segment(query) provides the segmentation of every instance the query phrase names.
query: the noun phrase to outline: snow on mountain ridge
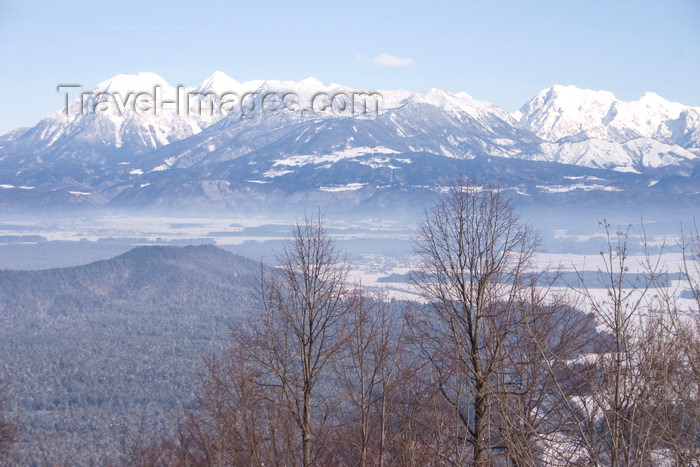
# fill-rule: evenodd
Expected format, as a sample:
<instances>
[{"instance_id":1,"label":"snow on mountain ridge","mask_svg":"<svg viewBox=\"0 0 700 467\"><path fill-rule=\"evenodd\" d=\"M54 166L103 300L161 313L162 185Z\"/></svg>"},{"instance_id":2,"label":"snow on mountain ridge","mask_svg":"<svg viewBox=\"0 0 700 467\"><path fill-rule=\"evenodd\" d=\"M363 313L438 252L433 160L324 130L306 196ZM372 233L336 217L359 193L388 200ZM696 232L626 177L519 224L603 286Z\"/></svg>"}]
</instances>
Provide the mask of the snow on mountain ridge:
<instances>
[{"instance_id":1,"label":"snow on mountain ridge","mask_svg":"<svg viewBox=\"0 0 700 467\"><path fill-rule=\"evenodd\" d=\"M201 85L196 88L197 92L207 93L211 92L220 95L226 92L239 89L249 83L241 83L221 71L216 71L203 81Z\"/></svg>"},{"instance_id":2,"label":"snow on mountain ridge","mask_svg":"<svg viewBox=\"0 0 700 467\"><path fill-rule=\"evenodd\" d=\"M642 137L659 139L670 144L675 144L672 131L667 128L670 121L678 119L683 111L693 109L700 109L669 101L654 93L648 91L637 101L623 101L616 98L611 92L586 90L571 86L555 85L541 91L512 115L527 128L546 141L556 141L567 138L581 139L596 138L623 143L633 138Z\"/></svg>"},{"instance_id":3,"label":"snow on mountain ridge","mask_svg":"<svg viewBox=\"0 0 700 467\"><path fill-rule=\"evenodd\" d=\"M168 89L175 89L166 80L156 73L150 72L140 72L135 74L119 74L113 77L99 83L94 90L92 94L105 93L116 93L126 95L139 92L151 92L156 85Z\"/></svg>"},{"instance_id":4,"label":"snow on mountain ridge","mask_svg":"<svg viewBox=\"0 0 700 467\"><path fill-rule=\"evenodd\" d=\"M611 105L616 101L613 94L607 91L595 91L583 90L573 86L555 85L541 91L522 106L518 113L515 117L532 131L545 140L550 141L555 141L568 136L573 136L596 126L607 114ZM580 112L585 108L586 112ZM597 134L592 136L602 136Z\"/></svg>"},{"instance_id":5,"label":"snow on mountain ridge","mask_svg":"<svg viewBox=\"0 0 700 467\"><path fill-rule=\"evenodd\" d=\"M650 138L640 137L621 143L594 138L578 141L543 142L540 146L540 152L529 159L534 160L555 162L594 168L640 173L647 169L656 169L684 164L698 159L693 153L677 145L669 145Z\"/></svg>"},{"instance_id":6,"label":"snow on mountain ridge","mask_svg":"<svg viewBox=\"0 0 700 467\"><path fill-rule=\"evenodd\" d=\"M502 111L501 116L507 119L511 119L503 109L485 101L480 101L475 99L466 92L462 92L454 94L450 92L434 88L432 88L423 93L413 93L403 100L405 102L424 103L440 108L453 113L458 113L463 112L475 117L479 117L489 113Z\"/></svg>"},{"instance_id":7,"label":"snow on mountain ridge","mask_svg":"<svg viewBox=\"0 0 700 467\"><path fill-rule=\"evenodd\" d=\"M213 94L219 97L232 92L242 99L246 94L289 93L296 94L303 108L309 108L316 95L323 93L332 98L338 94L372 96L380 96L379 113L413 103L423 103L454 113L466 113L478 117L495 112L503 119L510 119L506 111L486 102L476 100L466 93L455 94L435 89L420 93L403 90L362 90L342 86L335 83L327 86L317 79L310 77L299 81L255 80L240 82L220 71L216 71L196 87L171 86L163 77L151 72L141 72L134 74L119 74L98 84L92 92L87 93L70 103L67 114L63 108L42 120L35 128L41 128L38 140L50 145L70 137L75 131L82 134L108 131L112 135L104 141L109 146L119 148L124 132L136 135L136 144L145 148L154 148L196 134L225 116L220 113L213 115L202 112L199 108L210 108L203 103ZM184 93L190 94L190 114L183 114L172 105L162 107L156 112L134 112L135 97L142 92L154 96L156 86L164 102L171 102ZM144 131L152 134L143 135Z\"/></svg>"},{"instance_id":8,"label":"snow on mountain ridge","mask_svg":"<svg viewBox=\"0 0 700 467\"><path fill-rule=\"evenodd\" d=\"M153 93L153 87L160 86L164 99L171 100L176 93L190 94L190 113L181 113L172 106L159 113L140 113L127 105L122 113L81 113L81 100L71 102L68 115L62 108L16 138L3 137L0 151L38 155L37 159L74 158L97 161L118 157L131 162L136 155L156 153L175 142L184 142L168 147L167 157L177 162L167 167L188 168L201 161L222 163L258 151L292 157L305 154L337 154L357 148L386 148L407 153L422 152L460 159L470 159L482 155L564 163L596 168L633 171L679 166L687 173L687 167L696 163L700 154L700 109L668 101L653 93L647 93L637 101L621 102L609 91L590 91L571 86L554 85L538 93L514 115L495 105L475 99L465 92L454 93L433 88L421 93L404 90L363 91L334 83L327 85L312 76L299 81L259 80L240 82L217 70L196 88L173 87L155 73L122 74L102 82L86 99L93 104L103 93L118 93L124 100L138 92ZM256 102L256 116L198 112L210 93L219 96L234 92L241 100L246 94L262 97L269 93L297 95L302 110L310 109L312 100L321 93L329 97L358 94L381 96L379 115L367 120L333 120L334 112L302 112L301 118L291 120L279 112L259 124L264 114ZM148 169L162 165L163 158L156 156Z\"/></svg>"},{"instance_id":9,"label":"snow on mountain ridge","mask_svg":"<svg viewBox=\"0 0 700 467\"><path fill-rule=\"evenodd\" d=\"M423 103L453 111L464 111L477 114L485 109L493 110L498 109L505 118L506 111L488 102L476 100L466 92L453 93L433 88L421 93L404 90L362 90L335 83L327 85L313 77L308 77L299 81L281 80L254 80L240 83L222 72L217 71L196 88L197 92L212 92L220 96L226 93L237 93L241 98L244 93L277 93L284 94L289 93L296 94L303 103L310 103L315 95L322 93L328 94L330 98L339 93L369 95L375 94L381 96L381 111L398 108L409 103Z\"/></svg>"}]
</instances>

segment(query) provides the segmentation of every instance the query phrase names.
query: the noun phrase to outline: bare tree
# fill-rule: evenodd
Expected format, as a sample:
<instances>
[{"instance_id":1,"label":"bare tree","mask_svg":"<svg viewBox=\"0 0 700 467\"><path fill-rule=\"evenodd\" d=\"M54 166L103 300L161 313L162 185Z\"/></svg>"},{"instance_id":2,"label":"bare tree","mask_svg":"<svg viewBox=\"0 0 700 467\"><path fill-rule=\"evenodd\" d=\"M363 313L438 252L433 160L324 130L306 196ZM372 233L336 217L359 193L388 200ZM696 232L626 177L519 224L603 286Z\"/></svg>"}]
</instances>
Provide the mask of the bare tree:
<instances>
[{"instance_id":1,"label":"bare tree","mask_svg":"<svg viewBox=\"0 0 700 467\"><path fill-rule=\"evenodd\" d=\"M202 387L197 393L198 409L185 412L179 432L180 457L185 465L261 465L277 457L278 452L274 448L275 435L281 431L276 418L276 407L268 402L275 393L259 386L260 372L251 362L250 352L255 350L246 346L250 344L244 333L233 331L231 342L222 354L216 358L207 361Z\"/></svg>"},{"instance_id":2,"label":"bare tree","mask_svg":"<svg viewBox=\"0 0 700 467\"><path fill-rule=\"evenodd\" d=\"M550 287L558 280L557 274L542 273L534 276L529 296L523 297L517 309L516 324L505 348L503 368L496 379L495 397L499 400L495 405L497 418L493 422L499 434L499 439L504 449L504 454L513 465L571 465L580 457L575 450L561 448L566 434L577 430L576 417L572 416L570 397L576 394L576 382L568 372L567 363L580 358L596 338L594 317L575 308L573 301L565 294L553 292Z\"/></svg>"},{"instance_id":3,"label":"bare tree","mask_svg":"<svg viewBox=\"0 0 700 467\"><path fill-rule=\"evenodd\" d=\"M627 438L624 431L625 409L631 404L632 378L628 378L633 367L631 347L634 332L637 328L644 303L644 299L650 285L648 281L643 286L642 290L638 291L628 281L628 249L629 227L624 231L614 231L608 223L604 221L600 224L605 229L607 250L600 253L603 265L598 272L598 279L606 292L602 297L595 294L580 274L582 285L581 292L598 319L610 334L611 338L598 348L590 377L599 381L591 381L591 400L583 404L588 414L589 425L588 430L593 445L607 444L607 462L614 466L621 465L624 459L631 460L626 444ZM600 452L590 453L598 459L603 449L596 449ZM597 424L600 419L604 420L604 427Z\"/></svg>"},{"instance_id":4,"label":"bare tree","mask_svg":"<svg viewBox=\"0 0 700 467\"><path fill-rule=\"evenodd\" d=\"M280 401L296 424L301 441L303 466L308 466L315 462L324 449L324 429L339 401L334 398L329 384L330 378L324 378L334 360L340 357L340 351L349 335L348 330L345 298L348 267L340 256L333 241L325 228L325 221L320 213L315 216L307 216L303 224L297 223L292 227L292 238L285 243L277 256L278 270L273 273L261 273L259 298L263 307L262 315L250 325L255 351L252 355L266 376L263 383L279 390Z\"/></svg>"},{"instance_id":5,"label":"bare tree","mask_svg":"<svg viewBox=\"0 0 700 467\"><path fill-rule=\"evenodd\" d=\"M384 465L388 457L388 447L394 435L389 428L391 399L399 392L399 385L408 381L403 370L401 354L404 348L404 331L403 318L397 309L380 294L375 297L367 294L358 283L349 297L347 305L350 318L350 336L345 347L345 358L336 365L339 381L345 392L344 410L342 416L352 429L339 432L339 438L333 444L338 452L342 446L347 446L347 455L337 452L338 461L350 465Z\"/></svg>"},{"instance_id":6,"label":"bare tree","mask_svg":"<svg viewBox=\"0 0 700 467\"><path fill-rule=\"evenodd\" d=\"M463 428L456 435L452 462L461 463L468 461L478 464L490 462L496 447L496 434L490 422L495 396L496 378L503 372L505 361L505 347L517 324L520 297L529 284L528 272L539 240L528 225L520 221L506 196L495 186L478 187L463 179L458 179L419 225L415 249L420 261L420 273L413 275L413 282L420 294L430 305L429 318L422 323L429 327L422 343L424 354L431 363L435 374L435 383ZM463 456L467 445L471 452L470 459Z\"/></svg>"},{"instance_id":7,"label":"bare tree","mask_svg":"<svg viewBox=\"0 0 700 467\"><path fill-rule=\"evenodd\" d=\"M598 291L579 276L583 286L579 289L607 336L597 342L596 350L577 370L589 387L579 395L577 404L586 418L583 436L590 461L612 465L646 465L668 453L677 432L678 413L683 395L677 391L681 386L689 390L682 349L678 346L681 334L673 325L677 315L672 298L664 292L666 271L662 260L664 247L656 256L649 253L646 235L642 225L641 240L645 252L638 264L632 264L629 253L630 228L614 230L606 221L601 223L606 235L606 249L600 253L602 262L597 274ZM641 272L630 272L630 266L637 266Z\"/></svg>"},{"instance_id":8,"label":"bare tree","mask_svg":"<svg viewBox=\"0 0 700 467\"><path fill-rule=\"evenodd\" d=\"M665 423L674 429L667 430L664 439L665 447L671 454L672 461L678 465L687 465L700 464L700 422L700 231L695 222L688 231L681 227L680 246L682 253L681 275L684 292L672 291L662 296L663 303L661 307L670 318L671 326L666 332L670 336L672 352L667 354L665 361L671 363L674 370L671 374L672 379L668 387L669 397L673 403L667 403L662 406L666 409L663 414ZM680 296L690 300L690 304L678 304ZM662 287L661 292L670 290Z\"/></svg>"},{"instance_id":9,"label":"bare tree","mask_svg":"<svg viewBox=\"0 0 700 467\"><path fill-rule=\"evenodd\" d=\"M683 254L682 273L689 290L689 295L695 301L696 311L700 315L700 230L695 222L692 227L686 234L681 225L681 247Z\"/></svg>"},{"instance_id":10,"label":"bare tree","mask_svg":"<svg viewBox=\"0 0 700 467\"><path fill-rule=\"evenodd\" d=\"M350 334L348 304L352 302L346 283L348 268L325 229L325 221L320 213L293 225L291 235L276 256L277 267L261 266L259 280L254 291L260 307L231 330L231 339L221 355L207 362L202 387L197 394L198 408L186 412L181 424L173 462L188 465L317 465L332 457L328 427L336 422L335 414L343 396L333 370L341 359Z\"/></svg>"}]
</instances>

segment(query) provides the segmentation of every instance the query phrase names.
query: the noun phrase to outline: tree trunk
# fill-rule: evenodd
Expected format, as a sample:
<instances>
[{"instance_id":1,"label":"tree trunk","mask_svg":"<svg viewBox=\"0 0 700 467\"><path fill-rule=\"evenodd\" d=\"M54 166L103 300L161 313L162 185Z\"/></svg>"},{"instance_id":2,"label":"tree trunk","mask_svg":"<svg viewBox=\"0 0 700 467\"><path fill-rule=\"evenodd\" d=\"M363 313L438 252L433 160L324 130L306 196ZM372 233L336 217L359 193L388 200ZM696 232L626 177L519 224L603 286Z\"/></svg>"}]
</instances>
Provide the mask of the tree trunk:
<instances>
[{"instance_id":1,"label":"tree trunk","mask_svg":"<svg viewBox=\"0 0 700 467\"><path fill-rule=\"evenodd\" d=\"M304 467L309 467L311 463L311 395L308 391L304 395L304 415L302 440L303 456L303 463Z\"/></svg>"},{"instance_id":2,"label":"tree trunk","mask_svg":"<svg viewBox=\"0 0 700 467\"><path fill-rule=\"evenodd\" d=\"M477 381L475 386L476 394L474 405L475 420L474 425L473 464L475 465L485 465L486 443L485 435L486 436L487 397L484 393L484 385L482 381Z\"/></svg>"}]
</instances>

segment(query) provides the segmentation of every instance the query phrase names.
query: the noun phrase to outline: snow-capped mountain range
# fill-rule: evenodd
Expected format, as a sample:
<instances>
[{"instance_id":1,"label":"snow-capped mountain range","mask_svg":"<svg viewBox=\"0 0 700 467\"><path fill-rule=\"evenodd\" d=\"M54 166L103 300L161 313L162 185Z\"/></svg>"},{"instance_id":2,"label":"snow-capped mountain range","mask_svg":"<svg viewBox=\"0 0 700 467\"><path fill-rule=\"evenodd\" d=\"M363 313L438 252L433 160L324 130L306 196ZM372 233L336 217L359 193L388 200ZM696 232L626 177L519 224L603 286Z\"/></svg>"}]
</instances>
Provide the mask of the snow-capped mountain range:
<instances>
[{"instance_id":1,"label":"snow-capped mountain range","mask_svg":"<svg viewBox=\"0 0 700 467\"><path fill-rule=\"evenodd\" d=\"M650 92L633 102L618 101L612 93L556 85L541 91L514 113L465 94L432 89L420 94L402 90L358 90L309 78L298 82L257 80L241 83L218 71L196 88L173 86L156 74L116 75L30 128L20 128L0 137L0 206L15 209L85 206L195 208L199 206L235 207L250 206L271 199L323 203L330 199L382 206L416 190L438 191L456 171L479 178L496 179L522 197L601 193L638 200L670 193L695 203L700 188L700 109L668 101Z\"/></svg>"}]
</instances>

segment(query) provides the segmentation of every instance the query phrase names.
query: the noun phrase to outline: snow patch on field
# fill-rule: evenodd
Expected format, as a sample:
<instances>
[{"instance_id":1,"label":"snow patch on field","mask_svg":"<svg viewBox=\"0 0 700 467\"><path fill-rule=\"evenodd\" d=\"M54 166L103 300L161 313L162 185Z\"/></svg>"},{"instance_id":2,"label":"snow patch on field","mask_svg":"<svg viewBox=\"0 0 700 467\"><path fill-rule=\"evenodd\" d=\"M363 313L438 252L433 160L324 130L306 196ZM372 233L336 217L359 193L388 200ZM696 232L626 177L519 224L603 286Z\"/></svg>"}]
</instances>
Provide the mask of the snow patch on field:
<instances>
[{"instance_id":1,"label":"snow patch on field","mask_svg":"<svg viewBox=\"0 0 700 467\"><path fill-rule=\"evenodd\" d=\"M592 184L576 183L578 184L566 185L537 185L537 188L545 192L552 193L557 193L568 192L576 190L589 191L598 191L619 192L624 190L619 188L597 184Z\"/></svg>"},{"instance_id":2,"label":"snow patch on field","mask_svg":"<svg viewBox=\"0 0 700 467\"><path fill-rule=\"evenodd\" d=\"M350 184L324 187L320 187L319 190L329 192L336 192L355 191L360 189L367 185L365 183L348 183Z\"/></svg>"},{"instance_id":3,"label":"snow patch on field","mask_svg":"<svg viewBox=\"0 0 700 467\"><path fill-rule=\"evenodd\" d=\"M263 173L263 176L267 178L273 178L277 177L294 172L293 170L277 169L271 169Z\"/></svg>"},{"instance_id":4,"label":"snow patch on field","mask_svg":"<svg viewBox=\"0 0 700 467\"><path fill-rule=\"evenodd\" d=\"M164 159L164 163L152 169L150 172L162 171L170 169L174 163L176 159L175 157L171 157L165 160Z\"/></svg>"},{"instance_id":5,"label":"snow patch on field","mask_svg":"<svg viewBox=\"0 0 700 467\"><path fill-rule=\"evenodd\" d=\"M272 166L284 166L299 167L311 164L317 165L327 163L334 163L344 159L349 159L362 156L381 154L400 154L395 150L381 146L373 147L364 147L348 148L327 154L296 155L276 160Z\"/></svg>"}]
</instances>

